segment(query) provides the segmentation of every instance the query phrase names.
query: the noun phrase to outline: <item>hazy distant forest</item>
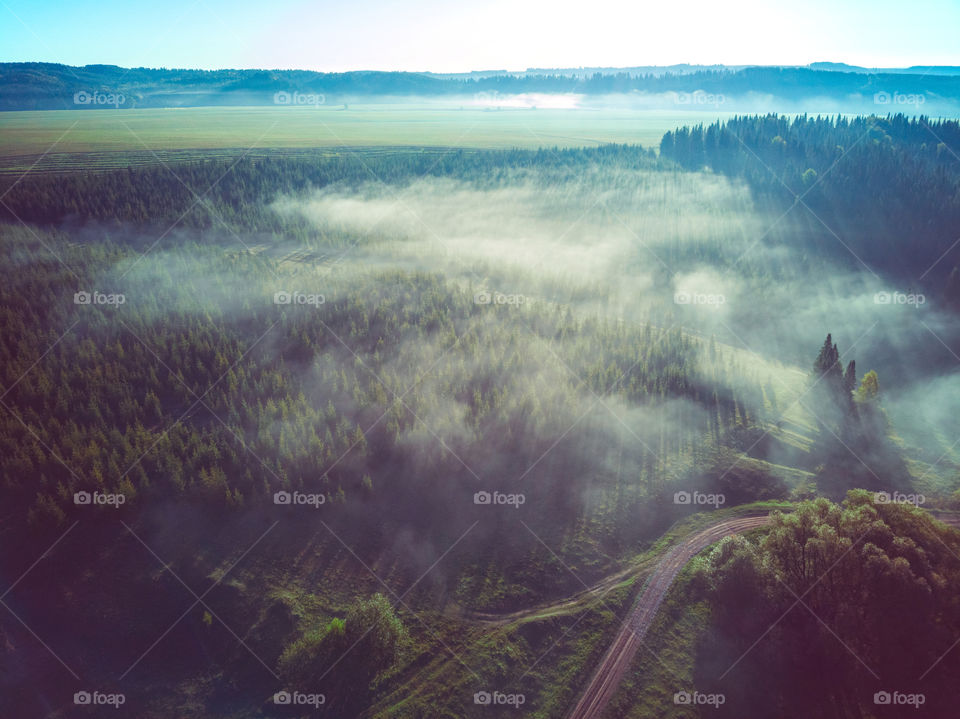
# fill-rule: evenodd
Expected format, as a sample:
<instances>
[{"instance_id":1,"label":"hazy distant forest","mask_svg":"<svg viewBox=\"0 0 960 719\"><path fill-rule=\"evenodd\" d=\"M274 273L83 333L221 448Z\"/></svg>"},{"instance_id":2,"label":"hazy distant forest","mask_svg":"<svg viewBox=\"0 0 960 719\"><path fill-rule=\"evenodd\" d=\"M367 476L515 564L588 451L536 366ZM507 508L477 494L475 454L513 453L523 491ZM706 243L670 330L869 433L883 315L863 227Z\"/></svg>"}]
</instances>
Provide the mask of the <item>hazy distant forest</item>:
<instances>
[{"instance_id":1,"label":"hazy distant forest","mask_svg":"<svg viewBox=\"0 0 960 719\"><path fill-rule=\"evenodd\" d=\"M932 67L913 72L895 70L866 72L861 68L827 68L828 64L805 67L760 67L693 69L687 72L653 68L571 72L545 69L519 73L492 73L466 77L407 72L361 72L325 73L296 70L209 70L126 68L109 65L68 66L50 63L0 63L0 110L77 109L71 98L75 92L101 87L124 93L128 107L149 107L272 104L275 91L321 93L329 105L366 98L469 97L477 93L505 97L517 93L580 93L590 96L696 92L725 95L728 99L750 95L777 96L781 103L819 98L838 102L861 96L872 102L875 93L897 91L904 94L922 94L932 105L940 102L955 103L960 93L960 78L949 69Z\"/></svg>"},{"instance_id":2,"label":"hazy distant forest","mask_svg":"<svg viewBox=\"0 0 960 719\"><path fill-rule=\"evenodd\" d=\"M322 675L329 716L425 717L512 716L509 709L473 706L476 681L461 663L505 683L544 654L524 679L530 715L564 716L639 585L617 574L701 508L675 503L677 491L723 494L725 504L787 509L765 534L729 539L696 560L670 595L658 638L691 681L706 688L827 567L842 566L805 599L828 624L797 613L738 668L724 706L698 716L872 718L875 682L830 634L839 634L884 677L933 663L960 631L960 541L915 506L877 506L865 490L924 494L926 510L960 507L960 459L954 449L960 300L960 124L926 117L743 116L667 133L658 150L617 144L584 149L343 152L337 156L208 160L124 170L1 176L0 467L4 543L53 542L69 525L90 558L112 537L95 573L75 559L42 564L44 583L24 588L17 608L30 616L29 597L45 586L46 619L67 662L89 662L101 676L120 674L181 611L186 597L123 527L128 526L201 587L227 552L245 550L277 519L284 519L244 570L213 593L258 660L199 608L129 675L141 694L138 716L288 716L262 702L278 683L301 686ZM0 698L0 714L27 706L31 671L55 681L21 627L0 622L0 669L25 698ZM666 716L674 689L646 655L637 661L657 680L645 688L630 681L605 716ZM955 706L960 655L950 654L924 684L931 716ZM520 507L488 507L474 503L477 491L524 494ZM323 496L319 507L277 506L273 495L286 491ZM123 506L76 507L78 492L120 494ZM612 576L603 604L564 600ZM876 296L924 297L923 307L886 306ZM90 658L102 644L129 660ZM550 606L513 624L495 618ZM335 669L329 665L355 642L362 647ZM147 599L164 611L145 616Z\"/></svg>"}]
</instances>

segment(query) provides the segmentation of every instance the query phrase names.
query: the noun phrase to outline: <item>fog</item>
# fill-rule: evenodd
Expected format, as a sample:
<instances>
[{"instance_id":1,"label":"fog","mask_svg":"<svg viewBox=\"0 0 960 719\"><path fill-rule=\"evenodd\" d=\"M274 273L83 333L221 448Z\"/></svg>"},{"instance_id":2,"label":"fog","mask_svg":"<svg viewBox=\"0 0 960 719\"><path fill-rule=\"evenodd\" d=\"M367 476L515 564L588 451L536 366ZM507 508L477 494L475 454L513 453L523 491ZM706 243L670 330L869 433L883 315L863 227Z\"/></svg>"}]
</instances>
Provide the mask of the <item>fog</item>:
<instances>
[{"instance_id":1,"label":"fog","mask_svg":"<svg viewBox=\"0 0 960 719\"><path fill-rule=\"evenodd\" d=\"M889 113L921 114L933 117L956 117L960 112L960 102L955 98L930 92L923 93L902 91L894 82L878 91L840 93L835 91L818 93L814 88L784 89L777 94L756 91L734 92L704 89L672 90L661 92L634 91L602 94L529 92L508 93L491 90L465 95L393 95L352 95L326 99L333 106L403 105L431 109L452 109L498 111L577 110L586 112L613 111L702 114L705 122L712 122L718 114L812 114L885 115Z\"/></svg>"},{"instance_id":2,"label":"fog","mask_svg":"<svg viewBox=\"0 0 960 719\"><path fill-rule=\"evenodd\" d=\"M958 330L934 298L876 275L856 258L810 252L803 218L758 204L745 184L709 173L623 169L577 173L551 168L489 173L471 181L432 177L391 185L373 181L277 198L271 206L282 220L308 224L310 232L302 247L280 238L178 230L142 259L125 259L92 281L91 289L126 293L126 306L175 327L203 326L212 321L243 349L274 323L244 363L281 368L297 399L288 406L259 408L254 426L232 431L268 469L264 477L272 492L286 485L331 493L345 486L348 499L333 521L360 528L370 507L359 478L372 475L372 496L420 549L411 556L426 565L449 537L442 528L464 528L474 520L472 494L479 490L522 491L529 499L520 514L540 532L552 531L543 518L585 516L615 509L637 518L614 529L623 544L658 535L682 512L669 500L678 488L719 489L739 501L786 496L813 475L803 447L815 440L817 422L807 392L812 364L827 332L832 334L845 362L855 358L859 375L877 369L887 415L927 493L948 494L957 483L946 468L955 462ZM643 378L656 375L658 361L683 369L690 388L672 392ZM739 472L737 451L769 462L766 486ZM156 238L135 227L112 228L113 236L146 250ZM324 298L318 306L277 306L278 292L313 293ZM289 479L272 458L287 451L311 473ZM361 430L378 458L341 441ZM486 523L470 541L493 542L503 527ZM857 450L857 459L870 466L888 462L890 455ZM105 230L89 226L72 237L91 242ZM189 420L220 432L217 422L201 412ZM336 451L310 458L315 437ZM336 407L336 423L324 416L329 405ZM669 333L682 327L685 346Z\"/></svg>"},{"instance_id":3,"label":"fog","mask_svg":"<svg viewBox=\"0 0 960 719\"><path fill-rule=\"evenodd\" d=\"M326 272L393 267L438 272L466 288L523 296L528 304L543 303L571 308L580 316L667 327L680 325L699 338L713 336L753 372L769 372L768 361L808 372L826 333L832 333L845 362L856 359L860 377L869 369L878 370L894 431L925 447L927 453L945 450L960 431L950 405L956 387L960 330L933 296L878 275L858 257L812 257L799 240L802 208L785 217L756 204L746 186L712 174L621 170L598 176L560 178L519 171L498 179L472 182L425 178L397 187L371 181L360 188L330 187L306 197L282 198L274 206L283 215L307 218L322 233L347 233L353 243ZM797 387L796 375L758 375L789 396ZM941 433L916 432L921 427L940 427Z\"/></svg>"}]
</instances>

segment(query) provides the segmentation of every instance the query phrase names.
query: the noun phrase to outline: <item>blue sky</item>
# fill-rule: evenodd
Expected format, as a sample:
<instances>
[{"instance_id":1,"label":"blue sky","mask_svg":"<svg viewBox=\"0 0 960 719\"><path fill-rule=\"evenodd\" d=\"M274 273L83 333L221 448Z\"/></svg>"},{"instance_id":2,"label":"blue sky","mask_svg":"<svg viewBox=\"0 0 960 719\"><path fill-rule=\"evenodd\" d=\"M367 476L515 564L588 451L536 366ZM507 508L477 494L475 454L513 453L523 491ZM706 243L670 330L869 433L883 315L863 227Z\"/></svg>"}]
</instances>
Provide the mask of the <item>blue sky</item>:
<instances>
[{"instance_id":1,"label":"blue sky","mask_svg":"<svg viewBox=\"0 0 960 719\"><path fill-rule=\"evenodd\" d=\"M127 66L221 68L300 68L327 71L365 69L455 71L536 67L619 66L680 63L797 64L828 60L874 67L960 63L960 0L683 0L679 2L636 0L495 0L439 2L435 0L362 0L305 2L301 0L171 0L144 2L117 0L0 0L0 61L51 61L77 65L99 63Z\"/></svg>"}]
</instances>

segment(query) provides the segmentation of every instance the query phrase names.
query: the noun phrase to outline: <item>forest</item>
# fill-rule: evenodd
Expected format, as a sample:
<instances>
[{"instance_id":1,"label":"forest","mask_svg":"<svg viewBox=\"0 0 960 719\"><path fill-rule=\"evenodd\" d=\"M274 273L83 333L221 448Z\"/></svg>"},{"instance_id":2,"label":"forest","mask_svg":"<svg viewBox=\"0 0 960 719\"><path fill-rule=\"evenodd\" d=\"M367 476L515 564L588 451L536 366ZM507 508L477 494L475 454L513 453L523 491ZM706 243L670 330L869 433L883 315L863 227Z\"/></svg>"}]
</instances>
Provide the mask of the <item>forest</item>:
<instances>
[{"instance_id":1,"label":"forest","mask_svg":"<svg viewBox=\"0 0 960 719\"><path fill-rule=\"evenodd\" d=\"M932 104L940 102L955 106L960 96L960 77L955 68L915 68L867 72L826 69L823 64L805 67L722 67L682 72L653 67L639 70L595 71L532 70L525 72L496 72L464 77L426 73L362 71L325 73L302 70L206 70L128 68L100 64L77 67L47 63L0 63L0 110L77 109L73 93L98 89L124 95L124 107L172 107L273 104L275 92L296 92L323 95L325 105L388 98L458 98L484 93L492 96L528 93L576 93L591 97L639 94L704 93L728 98L770 96L779 104L826 99L836 103L849 103L854 96L870 104L877 92L921 95Z\"/></svg>"},{"instance_id":2,"label":"forest","mask_svg":"<svg viewBox=\"0 0 960 719\"><path fill-rule=\"evenodd\" d=\"M742 716L746 708L757 716L847 716L874 715L877 692L915 697L901 703L900 712L922 711L934 716L948 716L956 700L951 678L957 670L958 656L946 653L960 623L953 590L960 568L953 531L936 525L923 511L909 505L877 505L867 491L852 491L840 505L821 499L800 504L792 513L776 515L771 530L760 539L727 539L694 563L687 588L691 604L703 600L715 614L713 627L699 640L696 671L712 680L730 670L732 681L723 684L727 702L716 710L716 716ZM774 624L769 640L745 655L750 643ZM750 675L768 677L762 684L748 680Z\"/></svg>"},{"instance_id":3,"label":"forest","mask_svg":"<svg viewBox=\"0 0 960 719\"><path fill-rule=\"evenodd\" d=\"M853 264L864 263L869 271L879 271L920 284L955 307L960 300L960 279L956 272L960 251L956 244L960 215L960 158L954 149L960 144L960 125L956 121L898 114L885 117L787 117L773 115L735 118L725 122L682 128L663 136L660 154L691 170L705 168L745 180L760 197L783 210L799 203L810 212L804 214L810 251L829 254ZM843 228L843 241L838 243L829 228ZM905 241L912 251L902 252Z\"/></svg>"},{"instance_id":4,"label":"forest","mask_svg":"<svg viewBox=\"0 0 960 719\"><path fill-rule=\"evenodd\" d=\"M894 117L753 116L668 132L658 150L616 144L584 149L410 151L217 159L127 169L0 176L0 482L7 546L49 546L63 538L111 571L93 572L80 559L56 557L38 565L44 581L17 588L15 608L49 631L67 664L84 663L99 678L131 675L131 706L149 717L199 710L213 717L286 715L264 699L280 689L321 692L332 716L482 716L470 697L525 671L527 710L542 718L566 714L662 551L712 522L778 509L767 528L723 541L695 560L671 592L664 622L699 622L681 656L686 677L705 690L799 594L862 661L851 659L822 625L798 612L739 666L719 715L798 716L864 717L875 687L862 662L884 678L933 661L958 619L950 588L959 576L953 534L926 511L956 508L960 486L950 396L960 284L955 233L960 221L960 129L955 121ZM47 659L19 626L2 622L0 662L18 688ZM212 595L152 654L151 643L183 609L171 568ZM660 676L645 695L625 688L638 718L660 702L670 682ZM871 298L895 288L926 293L923 308L887 306ZM109 624L105 646L130 660L100 659L72 626L94 635ZM932 681L931 705L946 706L952 658ZM924 495L924 508L875 502L876 492ZM3 571L18 577L37 557L6 557ZM749 677L770 675L786 678L750 694ZM682 500L688 496L722 497L712 506ZM914 612L887 633L884 622Z\"/></svg>"}]
</instances>

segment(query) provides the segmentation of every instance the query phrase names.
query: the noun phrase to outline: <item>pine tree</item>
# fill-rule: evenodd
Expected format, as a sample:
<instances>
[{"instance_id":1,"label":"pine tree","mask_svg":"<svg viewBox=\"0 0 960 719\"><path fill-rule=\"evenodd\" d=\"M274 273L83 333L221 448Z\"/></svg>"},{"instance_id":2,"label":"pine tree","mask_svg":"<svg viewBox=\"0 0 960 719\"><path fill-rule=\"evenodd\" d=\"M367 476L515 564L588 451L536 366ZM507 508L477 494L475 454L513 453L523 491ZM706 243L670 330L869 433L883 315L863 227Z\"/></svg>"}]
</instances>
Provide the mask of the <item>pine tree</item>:
<instances>
[{"instance_id":1,"label":"pine tree","mask_svg":"<svg viewBox=\"0 0 960 719\"><path fill-rule=\"evenodd\" d=\"M817 378L827 374L827 379L836 379L843 376L842 368L839 363L839 353L836 345L832 340L832 335L828 333L814 364L814 371Z\"/></svg>"},{"instance_id":2,"label":"pine tree","mask_svg":"<svg viewBox=\"0 0 960 719\"><path fill-rule=\"evenodd\" d=\"M852 393L855 389L857 385L855 360L851 360L848 364L844 376L844 385L847 392Z\"/></svg>"}]
</instances>

